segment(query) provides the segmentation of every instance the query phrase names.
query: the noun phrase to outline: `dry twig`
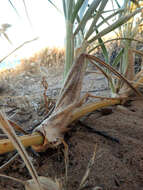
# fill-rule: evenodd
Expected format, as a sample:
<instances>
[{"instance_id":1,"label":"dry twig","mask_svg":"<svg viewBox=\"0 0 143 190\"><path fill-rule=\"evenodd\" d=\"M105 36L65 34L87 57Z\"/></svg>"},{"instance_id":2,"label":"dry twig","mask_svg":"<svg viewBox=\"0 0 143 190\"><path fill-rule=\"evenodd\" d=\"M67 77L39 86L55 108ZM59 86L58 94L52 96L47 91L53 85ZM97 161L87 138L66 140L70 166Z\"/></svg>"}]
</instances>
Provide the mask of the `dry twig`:
<instances>
[{"instance_id":1,"label":"dry twig","mask_svg":"<svg viewBox=\"0 0 143 190\"><path fill-rule=\"evenodd\" d=\"M81 190L86 184L87 179L89 176L90 171L94 163L95 158L97 150L97 144L96 144L94 149L93 154L91 158L88 163L86 171L83 177L79 186L78 190Z\"/></svg>"}]
</instances>

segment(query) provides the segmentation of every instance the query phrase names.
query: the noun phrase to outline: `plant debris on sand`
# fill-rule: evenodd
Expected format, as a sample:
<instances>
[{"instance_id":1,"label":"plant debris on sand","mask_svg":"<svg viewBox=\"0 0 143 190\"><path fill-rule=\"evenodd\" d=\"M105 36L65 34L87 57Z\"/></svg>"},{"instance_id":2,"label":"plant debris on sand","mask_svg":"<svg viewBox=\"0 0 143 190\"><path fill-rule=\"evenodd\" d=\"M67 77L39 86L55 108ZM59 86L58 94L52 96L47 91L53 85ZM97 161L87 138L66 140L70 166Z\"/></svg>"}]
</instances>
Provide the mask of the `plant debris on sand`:
<instances>
[{"instance_id":1,"label":"plant debris on sand","mask_svg":"<svg viewBox=\"0 0 143 190\"><path fill-rule=\"evenodd\" d=\"M76 190L78 187L85 172L88 163L92 155L95 144L97 143L98 147L94 164L90 172L87 185L84 189L91 189L98 186L102 189L119 190L125 189L130 190L141 190L143 186L143 147L142 143L143 133L143 116L142 118L143 110L143 102L139 100L128 102L128 105L122 106L115 106L105 109L98 110L89 114L81 119L82 122L76 122L71 125L75 125L72 130L67 133L65 139L69 146L69 156L68 179L68 190ZM30 148L28 150L29 154L39 176L45 176L52 177L52 179L57 178L63 179L65 172L64 155L63 150L64 148L62 144L57 150L50 149L43 153L33 153ZM37 122L43 119L46 113L44 110L44 101L41 101L43 95L39 95L39 100L33 97L32 102L29 106L30 110L26 110L24 106L19 107L16 112L13 107L9 108L5 107L11 117L26 129L29 130L36 124L34 122L37 118ZM12 164L2 172L6 174L6 175L15 177L24 180L30 179L29 173L19 157L18 156ZM21 190L25 188L22 185L14 181L2 178L0 178L0 190L11 189L17 189ZM32 79L36 80L36 77L37 73L30 76L26 83L22 83L21 88L17 88L17 92L13 92L17 95L21 95L22 89L26 89L27 85L34 85L35 81L32 82ZM119 140L119 143L99 135L90 130L81 124L86 125L103 133ZM99 75L93 74L96 76L98 88L95 83L94 91L98 90L98 96L104 84L106 88L106 83L102 80L98 81ZM84 80L84 90L88 91L88 87L93 83L92 77L92 73ZM8 161L14 153L10 153L0 156L0 165ZM41 105L43 107L43 111L41 111L41 115L36 117ZM51 83L55 78L54 73L50 75ZM18 121L18 117L15 113L22 114ZM28 117L29 113L34 111L31 117ZM37 105L37 110L35 109L34 103ZM3 91L2 95L8 96ZM41 94L43 93L41 84ZM104 94L108 93L105 89ZM26 90L22 91L26 94ZM41 103L37 104L37 100ZM23 75L21 81L23 80ZM34 86L31 93L34 89Z\"/></svg>"}]
</instances>

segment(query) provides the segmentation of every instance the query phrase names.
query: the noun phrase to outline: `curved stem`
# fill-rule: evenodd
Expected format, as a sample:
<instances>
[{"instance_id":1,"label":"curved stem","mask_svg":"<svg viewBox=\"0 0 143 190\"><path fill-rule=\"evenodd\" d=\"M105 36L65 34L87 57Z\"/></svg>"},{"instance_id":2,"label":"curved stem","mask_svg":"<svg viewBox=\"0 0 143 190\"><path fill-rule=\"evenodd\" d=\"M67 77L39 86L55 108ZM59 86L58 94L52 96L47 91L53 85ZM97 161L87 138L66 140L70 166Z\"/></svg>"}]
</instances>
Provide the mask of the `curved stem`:
<instances>
[{"instance_id":1,"label":"curved stem","mask_svg":"<svg viewBox=\"0 0 143 190\"><path fill-rule=\"evenodd\" d=\"M103 100L99 102L94 103L90 103L84 106L83 107L76 110L75 111L72 116L71 118L71 122L72 122L85 115L89 113L98 109L105 108L103 107L111 106L116 104L120 104L120 99L113 99L109 100L104 100L103 102Z\"/></svg>"},{"instance_id":2,"label":"curved stem","mask_svg":"<svg viewBox=\"0 0 143 190\"><path fill-rule=\"evenodd\" d=\"M120 104L120 99L112 99L110 100L103 100L99 102L91 103L90 103L80 108L75 110L72 115L70 122L72 122L83 116L85 116L84 115L101 108L117 104ZM39 145L43 144L44 138L38 133L34 133L30 135L26 135L19 137L19 138L23 145L26 147L34 145ZM14 150L15 149L10 140L8 139L2 139L4 140L0 140L0 154L3 154Z\"/></svg>"},{"instance_id":3,"label":"curved stem","mask_svg":"<svg viewBox=\"0 0 143 190\"><path fill-rule=\"evenodd\" d=\"M103 43L103 44L107 43L114 41L122 40L126 40L135 41L139 43L143 43L143 41L131 38L116 38L108 40L104 42ZM97 48L101 46L102 44L100 44L96 46L89 50L88 53L90 53L96 49Z\"/></svg>"},{"instance_id":4,"label":"curved stem","mask_svg":"<svg viewBox=\"0 0 143 190\"><path fill-rule=\"evenodd\" d=\"M19 138L23 145L26 147L33 145L39 145L43 144L43 137L38 133L34 133L30 135L26 135L19 137ZM9 139L3 139L1 140L0 141L0 154L2 154L13 151L14 149L15 151L15 148Z\"/></svg>"}]
</instances>

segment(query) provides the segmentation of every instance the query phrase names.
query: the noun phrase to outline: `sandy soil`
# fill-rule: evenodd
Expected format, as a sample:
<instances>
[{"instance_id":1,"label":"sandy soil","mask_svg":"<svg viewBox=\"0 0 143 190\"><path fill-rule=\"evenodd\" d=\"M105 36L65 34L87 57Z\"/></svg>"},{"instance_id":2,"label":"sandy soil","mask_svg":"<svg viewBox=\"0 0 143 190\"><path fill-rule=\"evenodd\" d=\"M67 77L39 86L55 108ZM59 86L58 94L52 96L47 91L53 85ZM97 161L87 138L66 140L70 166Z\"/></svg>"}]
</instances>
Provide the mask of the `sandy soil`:
<instances>
[{"instance_id":1,"label":"sandy soil","mask_svg":"<svg viewBox=\"0 0 143 190\"><path fill-rule=\"evenodd\" d=\"M77 189L86 170L87 165L93 153L95 144L97 144L97 149L95 162L91 170L85 190L95 190L97 186L102 190L143 190L143 146L142 142L143 136L143 102L139 100L130 102L125 106L114 106L107 109L98 110L87 115L71 125L71 131L64 137L69 146L69 157L68 180L68 190L77 190ZM46 114L46 111L43 98L43 89L41 82L43 74L41 74L37 71L32 72L28 71L15 76L10 76L6 79L4 84L1 89L0 95L0 105L2 110L4 108L9 118L19 123L25 130L32 130L36 124L42 120ZM28 152L39 175L48 176L54 179L55 177L61 180L64 178L65 172L64 156L63 152L64 148L62 144L57 150L50 149L43 153L34 153L31 148L28 148ZM90 90L93 94L105 96L110 94L103 76L94 74L90 74L85 76L83 88L83 93ZM54 71L52 68L47 71L46 78L49 84L49 90L47 91L47 95L56 99L62 82L61 68ZM30 175L19 156L8 168L0 172L23 180L30 179ZM0 178L0 190L23 190L24 188L21 184L4 178ZM0 165L5 163L16 153L12 152L4 155L0 155ZM96 130L103 132L105 136L108 135L114 138L108 138L95 133Z\"/></svg>"}]
</instances>

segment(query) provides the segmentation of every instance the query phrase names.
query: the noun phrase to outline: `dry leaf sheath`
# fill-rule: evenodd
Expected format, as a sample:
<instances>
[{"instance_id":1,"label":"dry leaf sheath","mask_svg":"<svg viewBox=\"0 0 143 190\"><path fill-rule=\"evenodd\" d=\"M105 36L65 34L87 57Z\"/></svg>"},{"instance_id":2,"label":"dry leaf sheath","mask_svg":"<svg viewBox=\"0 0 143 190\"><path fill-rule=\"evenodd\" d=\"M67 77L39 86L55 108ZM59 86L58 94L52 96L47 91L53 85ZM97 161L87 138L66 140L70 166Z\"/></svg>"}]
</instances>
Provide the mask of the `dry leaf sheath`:
<instances>
[{"instance_id":1,"label":"dry leaf sheath","mask_svg":"<svg viewBox=\"0 0 143 190\"><path fill-rule=\"evenodd\" d=\"M85 54L81 54L77 59L71 68L69 73L61 90L59 98L57 101L55 108L50 117L45 120L35 129L33 134L19 137L25 147L29 146L34 145L33 148L37 151L42 151L50 147L55 147L59 145L59 144L63 142L64 133L69 130L68 125L75 120L92 111L105 107L117 104L120 104L123 100L127 100L128 96L123 94L120 97L116 98L102 100L99 102L91 103L81 106L90 94L86 94L83 98L80 98L81 89L84 75L86 68L86 59L89 59L90 61L94 61L102 65L108 69L121 79L128 85L130 90L134 91L138 96L141 96L140 92L137 90L135 85L133 85L114 69L113 68L94 56L92 56ZM8 152L14 150L14 148L9 140L0 140L0 154Z\"/></svg>"},{"instance_id":2,"label":"dry leaf sheath","mask_svg":"<svg viewBox=\"0 0 143 190\"><path fill-rule=\"evenodd\" d=\"M74 111L83 104L83 103L87 98L90 95L86 95L82 98L80 98L80 95L82 86L83 78L85 73L86 67L86 58L90 60L98 61L99 64L101 64L109 69L115 74L127 83L128 86L134 90L137 95L141 95L140 94L125 78L114 69L98 59L94 59L96 57L85 54L81 54L77 59L73 65L66 79L57 102L54 110L51 116L42 122L34 131L40 132L43 136L45 138L44 143L42 146L34 146L34 148L38 151L40 151L48 148L49 147L55 147L61 143L62 143L63 136L65 132L69 130L68 126L71 122L73 115Z\"/></svg>"},{"instance_id":3,"label":"dry leaf sheath","mask_svg":"<svg viewBox=\"0 0 143 190\"><path fill-rule=\"evenodd\" d=\"M73 111L82 104L82 100L80 100L80 94L84 75L86 68L85 57L81 55L73 65L66 79L57 102L54 110L51 116L47 119L39 126L34 130L42 133L45 138L45 141L43 147L46 148L50 147L54 147L58 145L62 142L61 139L63 139L63 134L68 130L67 127L70 124ZM40 149L41 151L41 147L39 147Z\"/></svg>"}]
</instances>

